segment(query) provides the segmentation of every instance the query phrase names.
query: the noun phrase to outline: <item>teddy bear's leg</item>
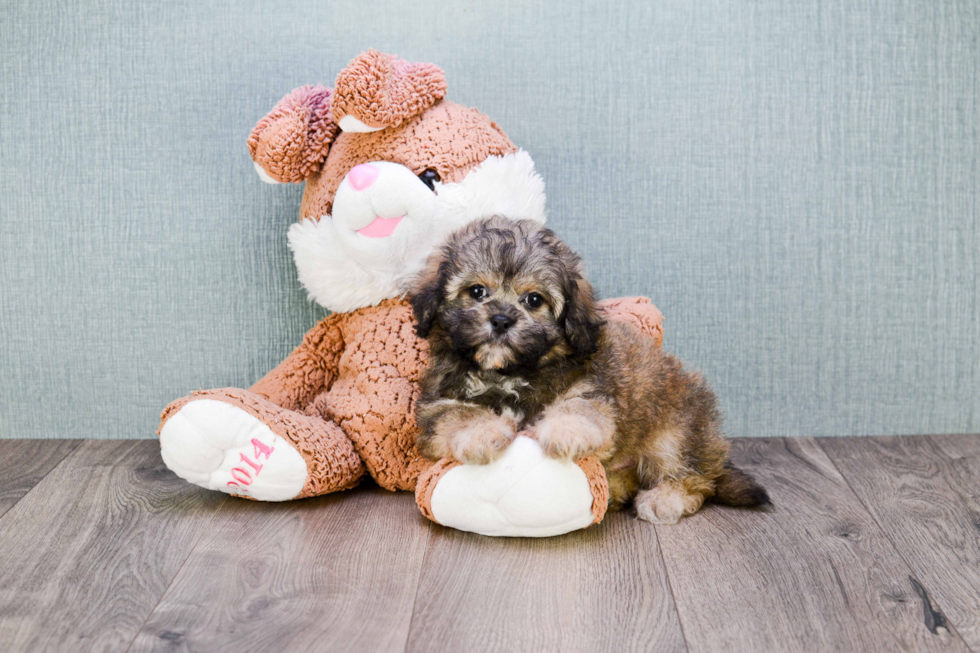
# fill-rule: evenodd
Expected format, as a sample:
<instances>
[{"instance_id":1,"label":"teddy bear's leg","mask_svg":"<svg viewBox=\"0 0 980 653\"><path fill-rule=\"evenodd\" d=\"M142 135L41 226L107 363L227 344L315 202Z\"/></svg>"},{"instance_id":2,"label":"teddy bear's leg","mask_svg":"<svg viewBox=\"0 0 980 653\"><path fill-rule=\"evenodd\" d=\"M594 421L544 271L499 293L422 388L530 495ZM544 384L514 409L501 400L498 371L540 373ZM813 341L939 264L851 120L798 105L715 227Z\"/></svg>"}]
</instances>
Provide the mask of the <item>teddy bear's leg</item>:
<instances>
[{"instance_id":1,"label":"teddy bear's leg","mask_svg":"<svg viewBox=\"0 0 980 653\"><path fill-rule=\"evenodd\" d=\"M424 515L437 523L461 530L496 536L547 537L571 532L601 521L608 505L609 489L604 470L596 458L589 457L576 462L561 461L545 456L539 444L531 438L519 435L500 458L488 465L463 465L450 459L442 459L420 476L416 490L417 502Z\"/></svg>"},{"instance_id":2,"label":"teddy bear's leg","mask_svg":"<svg viewBox=\"0 0 980 653\"><path fill-rule=\"evenodd\" d=\"M365 469L351 442L337 425L323 419L283 408L249 391L229 388L199 392L174 402L163 411L160 429L161 451L164 463L181 478L205 488L263 501L280 501L317 495L350 488L357 484Z\"/></svg>"}]
</instances>

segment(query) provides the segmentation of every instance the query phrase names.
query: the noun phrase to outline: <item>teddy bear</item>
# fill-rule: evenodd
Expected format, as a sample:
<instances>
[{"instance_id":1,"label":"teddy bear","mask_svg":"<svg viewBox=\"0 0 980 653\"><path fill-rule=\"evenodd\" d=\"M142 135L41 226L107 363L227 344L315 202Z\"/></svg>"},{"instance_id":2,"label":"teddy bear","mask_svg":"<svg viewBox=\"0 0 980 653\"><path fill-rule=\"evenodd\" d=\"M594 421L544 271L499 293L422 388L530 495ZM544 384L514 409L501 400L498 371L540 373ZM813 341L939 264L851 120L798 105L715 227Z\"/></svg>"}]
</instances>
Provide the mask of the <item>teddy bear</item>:
<instances>
[{"instance_id":1,"label":"teddy bear","mask_svg":"<svg viewBox=\"0 0 980 653\"><path fill-rule=\"evenodd\" d=\"M300 280L312 299L331 311L283 362L248 389L226 388L197 391L165 407L158 432L164 463L180 477L199 486L254 500L285 501L354 488L367 473L383 489L415 492L422 515L441 524L488 535L549 536L583 528L602 519L609 494L604 472L595 457L572 462L546 458L530 432L519 434L501 458L488 465L462 465L453 460L429 461L418 455L414 410L428 358L427 342L418 337L404 288L448 233L489 214L545 222L545 187L528 153L517 148L494 122L477 110L447 101L444 71L432 64L409 62L373 49L358 56L338 75L334 87L304 86L289 93L254 127L247 144L258 175L269 183L305 183L299 218L287 234ZM660 342L662 315L646 298L636 297L605 301L606 319L631 320Z\"/></svg>"}]
</instances>

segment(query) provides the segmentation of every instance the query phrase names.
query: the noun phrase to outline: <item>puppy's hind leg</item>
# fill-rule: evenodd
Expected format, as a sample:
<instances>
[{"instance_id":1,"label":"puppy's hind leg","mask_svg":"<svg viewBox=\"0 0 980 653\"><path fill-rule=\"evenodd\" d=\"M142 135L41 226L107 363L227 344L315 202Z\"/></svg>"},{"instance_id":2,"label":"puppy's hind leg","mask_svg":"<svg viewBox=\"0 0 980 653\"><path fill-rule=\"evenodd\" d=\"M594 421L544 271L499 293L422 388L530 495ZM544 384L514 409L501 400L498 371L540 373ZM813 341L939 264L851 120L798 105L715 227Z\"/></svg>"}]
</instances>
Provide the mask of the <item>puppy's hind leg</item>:
<instances>
[{"instance_id":1,"label":"puppy's hind leg","mask_svg":"<svg viewBox=\"0 0 980 653\"><path fill-rule=\"evenodd\" d=\"M634 499L634 507L637 517L655 524L676 524L682 517L695 513L702 505L706 497L705 493L697 487L701 483L692 483L681 481L666 479L661 481L651 488L639 492Z\"/></svg>"}]
</instances>

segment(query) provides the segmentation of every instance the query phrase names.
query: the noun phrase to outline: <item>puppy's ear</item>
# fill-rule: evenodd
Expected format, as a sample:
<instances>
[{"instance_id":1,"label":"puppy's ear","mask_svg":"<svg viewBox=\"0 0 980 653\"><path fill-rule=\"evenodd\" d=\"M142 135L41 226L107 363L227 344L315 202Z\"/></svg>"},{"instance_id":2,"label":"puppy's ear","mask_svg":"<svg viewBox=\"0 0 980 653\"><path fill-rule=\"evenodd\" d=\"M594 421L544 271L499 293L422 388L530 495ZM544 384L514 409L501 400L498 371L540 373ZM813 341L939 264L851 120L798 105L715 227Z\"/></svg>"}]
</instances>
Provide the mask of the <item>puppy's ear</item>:
<instances>
[{"instance_id":1,"label":"puppy's ear","mask_svg":"<svg viewBox=\"0 0 980 653\"><path fill-rule=\"evenodd\" d=\"M444 287L443 258L440 252L435 252L430 257L425 267L411 286L409 291L410 301L417 324L416 331L417 335L422 338L428 337L438 313L438 309L444 298Z\"/></svg>"},{"instance_id":2,"label":"puppy's ear","mask_svg":"<svg viewBox=\"0 0 980 653\"><path fill-rule=\"evenodd\" d=\"M596 351L600 332L603 322L592 286L584 276L580 257L562 242L555 239L552 245L564 270L563 291L565 302L560 319L564 329L566 339L572 350L572 358L581 359L587 357ZM544 229L545 237L553 237L550 231Z\"/></svg>"},{"instance_id":3,"label":"puppy's ear","mask_svg":"<svg viewBox=\"0 0 980 653\"><path fill-rule=\"evenodd\" d=\"M580 275L573 273L568 280L565 296L565 305L563 315L563 324L566 338L572 349L572 356L579 359L587 357L596 351L600 332L603 323L591 284Z\"/></svg>"}]
</instances>

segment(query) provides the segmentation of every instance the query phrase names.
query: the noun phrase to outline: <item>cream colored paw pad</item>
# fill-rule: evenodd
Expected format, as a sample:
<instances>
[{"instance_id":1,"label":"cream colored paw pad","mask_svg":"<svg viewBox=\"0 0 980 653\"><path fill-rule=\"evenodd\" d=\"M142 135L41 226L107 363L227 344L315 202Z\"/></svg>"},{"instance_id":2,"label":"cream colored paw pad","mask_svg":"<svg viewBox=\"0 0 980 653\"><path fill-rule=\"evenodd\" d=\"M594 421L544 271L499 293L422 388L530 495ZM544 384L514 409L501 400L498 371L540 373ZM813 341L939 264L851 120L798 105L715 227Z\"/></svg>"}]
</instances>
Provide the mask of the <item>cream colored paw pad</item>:
<instances>
[{"instance_id":1,"label":"cream colored paw pad","mask_svg":"<svg viewBox=\"0 0 980 653\"><path fill-rule=\"evenodd\" d=\"M161 454L166 465L180 477L199 486L264 501L281 501L295 498L306 484L307 468L304 459L290 443L273 433L266 425L246 411L222 401L201 399L187 404L168 419L161 430Z\"/></svg>"}]
</instances>

